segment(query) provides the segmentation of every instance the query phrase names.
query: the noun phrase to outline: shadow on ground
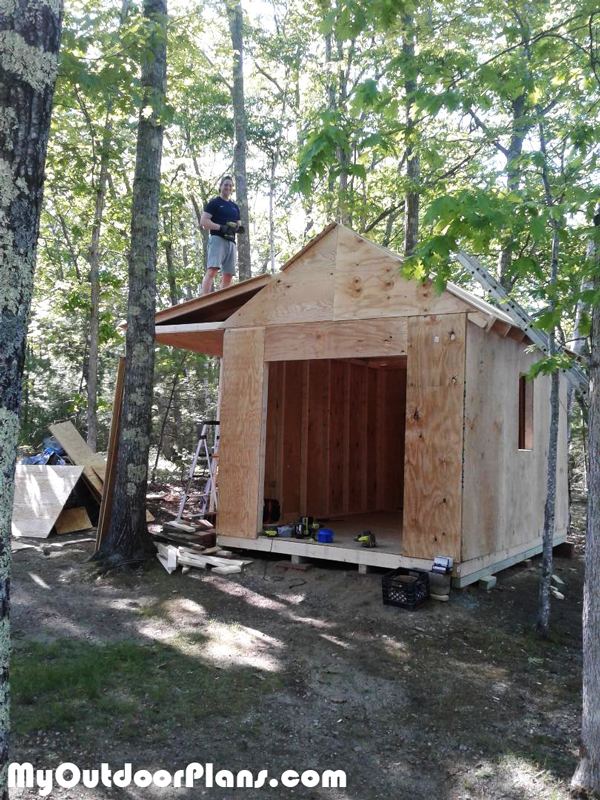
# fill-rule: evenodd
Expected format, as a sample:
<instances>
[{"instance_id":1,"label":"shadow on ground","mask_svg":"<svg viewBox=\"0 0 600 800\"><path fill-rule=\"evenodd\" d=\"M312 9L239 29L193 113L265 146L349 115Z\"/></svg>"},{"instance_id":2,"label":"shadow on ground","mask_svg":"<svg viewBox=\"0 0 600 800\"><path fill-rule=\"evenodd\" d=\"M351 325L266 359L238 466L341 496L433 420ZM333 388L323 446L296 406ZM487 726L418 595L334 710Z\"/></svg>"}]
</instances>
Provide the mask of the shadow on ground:
<instances>
[{"instance_id":1,"label":"shadow on ground","mask_svg":"<svg viewBox=\"0 0 600 800\"><path fill-rule=\"evenodd\" d=\"M514 568L499 575L498 589L487 595L477 590L453 595L450 604L431 603L413 613L381 605L381 574L364 575L328 564L300 573L277 569L272 560L258 557L243 575L223 578L200 571L168 576L158 564L136 575L111 574L99 580L86 560L91 544L47 556L25 550L14 556L13 759L49 769L67 760L89 769L107 761L116 770L127 760L137 769L179 769L193 761L215 763L215 769L266 769L277 778L284 770L345 770L348 788L251 789L234 791L246 797L371 799L566 798L577 749L580 674L581 560L556 560L556 571L566 583L566 600L553 603L554 640L542 643L533 634L539 569ZM79 787L55 795L74 798L227 797L231 788L89 790ZM35 796L33 790L16 791L14 797Z\"/></svg>"}]
</instances>

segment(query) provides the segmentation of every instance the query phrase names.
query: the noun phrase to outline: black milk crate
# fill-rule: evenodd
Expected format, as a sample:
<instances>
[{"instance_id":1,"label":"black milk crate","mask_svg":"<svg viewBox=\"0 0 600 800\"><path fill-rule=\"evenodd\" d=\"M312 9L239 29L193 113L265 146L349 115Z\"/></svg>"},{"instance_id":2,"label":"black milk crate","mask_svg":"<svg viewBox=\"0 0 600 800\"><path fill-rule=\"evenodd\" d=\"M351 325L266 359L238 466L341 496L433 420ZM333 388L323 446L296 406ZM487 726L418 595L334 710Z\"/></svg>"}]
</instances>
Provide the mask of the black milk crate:
<instances>
[{"instance_id":1,"label":"black milk crate","mask_svg":"<svg viewBox=\"0 0 600 800\"><path fill-rule=\"evenodd\" d=\"M383 604L394 606L410 610L415 610L428 600L430 596L428 571L423 570L400 567L382 576L382 582Z\"/></svg>"}]
</instances>

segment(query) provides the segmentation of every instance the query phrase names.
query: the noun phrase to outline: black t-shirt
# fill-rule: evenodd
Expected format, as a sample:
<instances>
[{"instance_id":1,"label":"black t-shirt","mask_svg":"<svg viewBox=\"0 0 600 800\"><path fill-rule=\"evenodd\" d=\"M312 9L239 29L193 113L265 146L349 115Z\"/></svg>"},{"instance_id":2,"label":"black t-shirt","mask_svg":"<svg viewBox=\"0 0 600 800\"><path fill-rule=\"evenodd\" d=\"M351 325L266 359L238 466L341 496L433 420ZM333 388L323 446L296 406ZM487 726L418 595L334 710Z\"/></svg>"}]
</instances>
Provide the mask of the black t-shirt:
<instances>
[{"instance_id":1,"label":"black t-shirt","mask_svg":"<svg viewBox=\"0 0 600 800\"><path fill-rule=\"evenodd\" d=\"M238 222L241 218L239 208L236 203L230 200L226 202L222 197L218 196L210 200L204 207L204 211L211 215L211 221L221 225L227 224L229 222ZM211 230L209 234L224 237L221 232L216 230Z\"/></svg>"}]
</instances>

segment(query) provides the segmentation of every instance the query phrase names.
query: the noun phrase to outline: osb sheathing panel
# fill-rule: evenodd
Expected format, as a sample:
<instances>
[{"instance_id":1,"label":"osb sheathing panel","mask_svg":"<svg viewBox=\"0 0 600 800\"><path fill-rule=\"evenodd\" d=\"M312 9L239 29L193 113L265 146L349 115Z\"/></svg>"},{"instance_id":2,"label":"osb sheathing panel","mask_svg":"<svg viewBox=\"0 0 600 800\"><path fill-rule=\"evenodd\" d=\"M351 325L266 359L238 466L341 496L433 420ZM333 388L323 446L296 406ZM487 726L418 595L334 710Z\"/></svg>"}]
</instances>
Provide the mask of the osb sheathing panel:
<instances>
[{"instance_id":1,"label":"osb sheathing panel","mask_svg":"<svg viewBox=\"0 0 600 800\"><path fill-rule=\"evenodd\" d=\"M265 342L265 360L270 361L352 358L382 357L406 355L407 333L407 318L388 318L382 319L314 322L267 327Z\"/></svg>"},{"instance_id":2,"label":"osb sheathing panel","mask_svg":"<svg viewBox=\"0 0 600 800\"><path fill-rule=\"evenodd\" d=\"M447 292L437 297L431 284L422 285L415 281L406 281L399 274L401 261L342 226L337 228L337 264L335 276L335 291L333 307L333 320L422 315L435 313L445 314L473 310L467 303Z\"/></svg>"},{"instance_id":3,"label":"osb sheathing panel","mask_svg":"<svg viewBox=\"0 0 600 800\"><path fill-rule=\"evenodd\" d=\"M244 330L230 330L225 332L222 374L222 392L220 418L219 479L219 502L217 524L217 531L220 535L250 538L256 538L258 531L262 526L262 512L264 477L264 454L263 449L266 418L266 382L268 366L264 362L264 329L248 329Z\"/></svg>"},{"instance_id":4,"label":"osb sheathing panel","mask_svg":"<svg viewBox=\"0 0 600 800\"><path fill-rule=\"evenodd\" d=\"M408 359L407 382L403 531L403 555L431 559L439 553L459 559L461 539L461 498L463 423L463 401L465 366L466 314L440 316L412 317L408 319Z\"/></svg>"},{"instance_id":5,"label":"osb sheathing panel","mask_svg":"<svg viewBox=\"0 0 600 800\"><path fill-rule=\"evenodd\" d=\"M270 283L227 320L223 325L228 328L248 327L331 320L333 313L334 276L337 248L337 226L317 242L283 272L278 273Z\"/></svg>"},{"instance_id":6,"label":"osb sheathing panel","mask_svg":"<svg viewBox=\"0 0 600 800\"><path fill-rule=\"evenodd\" d=\"M519 379L540 356L525 352L524 345L485 331L469 323L468 327L466 365L465 440L462 560L503 552L520 545L532 546L541 540L542 535L546 492L550 408L549 404L550 378L542 375L533 381L533 450L518 450L518 417ZM567 527L567 443L566 420L566 380L561 376L561 390L556 509L556 535L564 535Z\"/></svg>"}]
</instances>

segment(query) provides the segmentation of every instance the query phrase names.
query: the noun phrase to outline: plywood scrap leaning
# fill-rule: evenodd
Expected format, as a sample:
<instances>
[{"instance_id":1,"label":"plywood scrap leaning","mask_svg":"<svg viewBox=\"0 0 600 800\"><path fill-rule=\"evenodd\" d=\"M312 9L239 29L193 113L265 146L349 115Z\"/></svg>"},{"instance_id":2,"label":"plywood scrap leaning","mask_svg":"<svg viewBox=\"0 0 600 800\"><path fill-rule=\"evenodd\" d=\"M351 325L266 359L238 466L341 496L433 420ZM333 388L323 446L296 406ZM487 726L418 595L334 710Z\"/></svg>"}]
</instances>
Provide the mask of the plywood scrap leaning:
<instances>
[{"instance_id":1,"label":"plywood scrap leaning","mask_svg":"<svg viewBox=\"0 0 600 800\"><path fill-rule=\"evenodd\" d=\"M123 356L119 361L113 404L113 409L108 447L105 479L98 523L96 546L96 551L99 549L108 531L116 476L116 466L123 394L125 359Z\"/></svg>"},{"instance_id":2,"label":"plywood scrap leaning","mask_svg":"<svg viewBox=\"0 0 600 800\"><path fill-rule=\"evenodd\" d=\"M103 456L94 452L88 445L71 422L55 423L50 426L51 433L64 449L68 457L74 465L83 466L83 476L96 500L101 501L103 489L103 481L94 468L105 469L105 460Z\"/></svg>"},{"instance_id":3,"label":"plywood scrap leaning","mask_svg":"<svg viewBox=\"0 0 600 800\"><path fill-rule=\"evenodd\" d=\"M93 527L87 512L84 508L79 507L77 508L64 508L58 518L55 524L56 534L66 534L76 532L89 530Z\"/></svg>"},{"instance_id":4,"label":"plywood scrap leaning","mask_svg":"<svg viewBox=\"0 0 600 800\"><path fill-rule=\"evenodd\" d=\"M116 469L118 449L118 441L120 430L124 378L125 360L123 356L119 362L113 405L113 412L109 437L109 442L106 463L102 457L102 463L97 463L94 467L94 474L101 479L102 487L101 501L96 543L96 552L107 534L109 524L116 477ZM154 519L152 514L146 511L146 521L151 523Z\"/></svg>"},{"instance_id":5,"label":"plywood scrap leaning","mask_svg":"<svg viewBox=\"0 0 600 800\"><path fill-rule=\"evenodd\" d=\"M13 507L12 530L13 536L23 536L39 538L46 538L50 533L83 471L82 466L17 465L15 473L15 490Z\"/></svg>"}]
</instances>

